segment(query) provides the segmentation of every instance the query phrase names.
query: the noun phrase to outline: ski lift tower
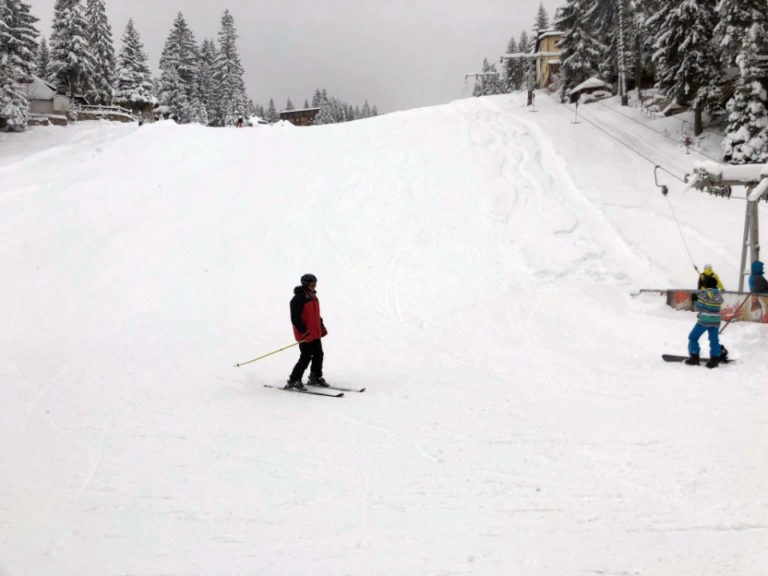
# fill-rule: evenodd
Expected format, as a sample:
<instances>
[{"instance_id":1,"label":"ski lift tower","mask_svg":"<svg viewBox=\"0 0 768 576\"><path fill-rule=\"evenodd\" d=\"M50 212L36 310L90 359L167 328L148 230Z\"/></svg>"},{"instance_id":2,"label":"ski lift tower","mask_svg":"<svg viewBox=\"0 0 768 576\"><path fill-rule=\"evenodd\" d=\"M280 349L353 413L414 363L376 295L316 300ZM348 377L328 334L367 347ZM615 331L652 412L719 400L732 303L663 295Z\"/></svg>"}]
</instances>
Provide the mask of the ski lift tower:
<instances>
[{"instance_id":1,"label":"ski lift tower","mask_svg":"<svg viewBox=\"0 0 768 576\"><path fill-rule=\"evenodd\" d=\"M689 187L717 196L730 198L732 186L744 186L746 190L746 206L743 241L740 268L739 291L743 292L745 276L750 276L751 263L760 259L760 250L758 217L759 213L758 206L760 200L768 200L768 164L726 165L715 162L704 162L695 166L692 175L685 176ZM746 266L748 254L750 267Z\"/></svg>"}]
</instances>

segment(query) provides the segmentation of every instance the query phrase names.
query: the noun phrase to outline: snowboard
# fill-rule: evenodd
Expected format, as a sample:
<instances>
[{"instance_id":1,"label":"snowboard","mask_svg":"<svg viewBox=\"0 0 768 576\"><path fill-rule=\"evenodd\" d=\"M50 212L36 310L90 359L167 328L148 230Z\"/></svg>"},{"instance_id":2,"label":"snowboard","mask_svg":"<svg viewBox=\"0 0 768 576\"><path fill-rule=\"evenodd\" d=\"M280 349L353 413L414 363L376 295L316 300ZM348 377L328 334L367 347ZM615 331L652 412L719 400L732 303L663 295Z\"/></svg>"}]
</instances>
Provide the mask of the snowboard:
<instances>
[{"instance_id":1,"label":"snowboard","mask_svg":"<svg viewBox=\"0 0 768 576\"><path fill-rule=\"evenodd\" d=\"M663 354L662 357L664 361L669 362L683 362L689 358L689 355L679 355ZM732 363L735 361L729 358L728 359L720 361L720 364ZM700 357L700 361L702 365L709 361L709 358Z\"/></svg>"}]
</instances>

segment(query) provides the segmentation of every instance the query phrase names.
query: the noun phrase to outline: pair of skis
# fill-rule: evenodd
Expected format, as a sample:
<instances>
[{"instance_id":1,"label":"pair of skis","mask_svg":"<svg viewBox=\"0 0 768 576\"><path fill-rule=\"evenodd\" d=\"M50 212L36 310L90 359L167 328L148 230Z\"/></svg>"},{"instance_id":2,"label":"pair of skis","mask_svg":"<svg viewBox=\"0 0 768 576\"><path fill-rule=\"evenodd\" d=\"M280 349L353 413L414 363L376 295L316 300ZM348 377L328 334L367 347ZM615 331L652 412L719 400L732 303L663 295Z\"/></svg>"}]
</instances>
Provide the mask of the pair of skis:
<instances>
[{"instance_id":1,"label":"pair of skis","mask_svg":"<svg viewBox=\"0 0 768 576\"><path fill-rule=\"evenodd\" d=\"M312 395L339 398L343 397L345 392L349 392L360 393L364 392L367 388L350 388L334 386L317 386L310 384L305 384L305 389L287 388L284 386L280 386L265 384L264 387L269 388ZM320 391L322 390L325 390L329 392Z\"/></svg>"}]
</instances>

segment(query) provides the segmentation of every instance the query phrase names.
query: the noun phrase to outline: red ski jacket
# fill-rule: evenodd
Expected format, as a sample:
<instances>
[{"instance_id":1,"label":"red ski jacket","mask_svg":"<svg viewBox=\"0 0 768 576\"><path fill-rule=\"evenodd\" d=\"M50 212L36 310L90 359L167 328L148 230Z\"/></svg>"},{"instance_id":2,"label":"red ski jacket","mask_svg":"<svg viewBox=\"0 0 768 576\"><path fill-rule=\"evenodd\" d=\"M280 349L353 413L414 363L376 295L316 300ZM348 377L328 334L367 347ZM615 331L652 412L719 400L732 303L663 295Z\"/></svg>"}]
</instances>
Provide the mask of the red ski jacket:
<instances>
[{"instance_id":1,"label":"red ski jacket","mask_svg":"<svg viewBox=\"0 0 768 576\"><path fill-rule=\"evenodd\" d=\"M305 340L309 342L321 338L324 334L325 330L320 313L319 301L315 295L312 295L305 291L303 287L297 286L294 290L294 296L290 303L291 319L293 326L294 336L297 341ZM309 332L309 337L306 339L303 335Z\"/></svg>"}]
</instances>

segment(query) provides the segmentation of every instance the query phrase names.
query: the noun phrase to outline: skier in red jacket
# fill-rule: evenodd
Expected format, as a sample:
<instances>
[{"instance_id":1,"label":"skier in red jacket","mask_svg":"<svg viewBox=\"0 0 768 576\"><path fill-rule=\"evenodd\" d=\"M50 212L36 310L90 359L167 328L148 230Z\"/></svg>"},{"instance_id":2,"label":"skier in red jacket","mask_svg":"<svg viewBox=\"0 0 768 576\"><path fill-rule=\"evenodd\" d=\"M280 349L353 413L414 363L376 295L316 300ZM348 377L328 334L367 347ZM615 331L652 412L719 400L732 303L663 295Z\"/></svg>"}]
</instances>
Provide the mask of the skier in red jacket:
<instances>
[{"instance_id":1,"label":"skier in red jacket","mask_svg":"<svg viewBox=\"0 0 768 576\"><path fill-rule=\"evenodd\" d=\"M304 389L302 378L306 368L310 366L310 373L308 383L315 386L329 386L322 375L323 371L323 352L321 340L327 333L320 313L319 302L316 295L317 278L311 274L306 274L301 277L301 286L294 287L294 296L290 302L290 311L294 334L300 348L300 357L289 377L286 388Z\"/></svg>"}]
</instances>

